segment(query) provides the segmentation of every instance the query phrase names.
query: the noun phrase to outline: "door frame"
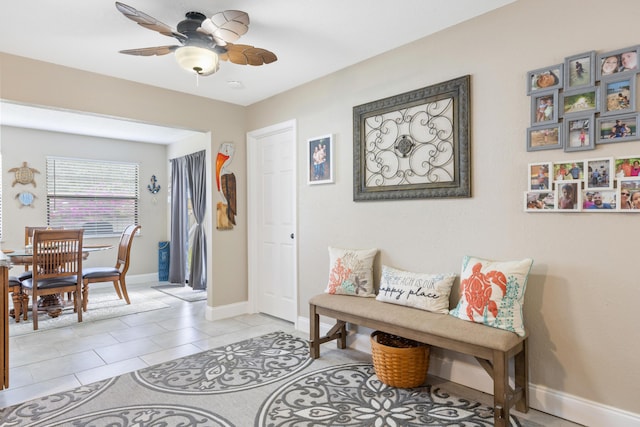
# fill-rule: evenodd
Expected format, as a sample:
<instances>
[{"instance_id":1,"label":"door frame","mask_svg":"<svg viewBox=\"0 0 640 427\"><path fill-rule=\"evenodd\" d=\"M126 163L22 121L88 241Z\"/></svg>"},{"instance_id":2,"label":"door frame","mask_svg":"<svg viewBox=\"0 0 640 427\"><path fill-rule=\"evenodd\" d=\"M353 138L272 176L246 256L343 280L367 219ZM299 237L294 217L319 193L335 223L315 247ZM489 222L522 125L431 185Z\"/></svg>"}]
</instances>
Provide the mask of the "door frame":
<instances>
[{"instance_id":1,"label":"door frame","mask_svg":"<svg viewBox=\"0 0 640 427\"><path fill-rule=\"evenodd\" d=\"M258 172L258 145L262 138L284 133L290 133L292 140L294 165L292 165L296 184L298 180L297 151L297 124L296 119L287 121L252 131L247 133L247 207L248 219L247 223L248 267L248 308L252 314L258 311L257 299L259 294L257 263L259 247L257 240L260 235L259 219L256 210L251 208L256 205L256 201L259 196L260 182L261 177ZM297 327L299 314L298 293L298 251L297 238L298 234L297 201L297 190L293 190L292 201L296 207L295 212L294 248L294 294L295 306L294 326Z\"/></svg>"}]
</instances>

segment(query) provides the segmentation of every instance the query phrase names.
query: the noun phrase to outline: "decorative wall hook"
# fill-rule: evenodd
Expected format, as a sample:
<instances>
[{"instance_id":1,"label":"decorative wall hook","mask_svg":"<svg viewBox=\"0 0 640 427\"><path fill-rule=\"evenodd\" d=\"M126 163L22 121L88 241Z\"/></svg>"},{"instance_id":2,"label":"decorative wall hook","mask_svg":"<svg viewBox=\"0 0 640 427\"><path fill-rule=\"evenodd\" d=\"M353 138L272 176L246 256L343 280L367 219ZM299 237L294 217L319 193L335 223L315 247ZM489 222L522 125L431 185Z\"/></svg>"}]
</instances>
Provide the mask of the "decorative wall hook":
<instances>
[{"instance_id":1,"label":"decorative wall hook","mask_svg":"<svg viewBox=\"0 0 640 427\"><path fill-rule=\"evenodd\" d=\"M150 193L155 194L156 194L160 191L161 187L160 185L157 185L157 179L155 175L152 175L150 181L152 182L147 187Z\"/></svg>"}]
</instances>

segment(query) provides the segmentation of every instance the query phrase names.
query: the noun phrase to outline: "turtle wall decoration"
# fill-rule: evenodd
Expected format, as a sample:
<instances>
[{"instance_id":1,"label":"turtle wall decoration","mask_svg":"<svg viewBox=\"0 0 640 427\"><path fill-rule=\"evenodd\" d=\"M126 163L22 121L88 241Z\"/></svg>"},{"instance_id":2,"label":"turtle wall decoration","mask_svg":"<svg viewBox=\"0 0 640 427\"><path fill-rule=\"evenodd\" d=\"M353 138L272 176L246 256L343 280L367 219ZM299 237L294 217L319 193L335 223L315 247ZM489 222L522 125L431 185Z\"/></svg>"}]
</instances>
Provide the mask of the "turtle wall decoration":
<instances>
[{"instance_id":1,"label":"turtle wall decoration","mask_svg":"<svg viewBox=\"0 0 640 427\"><path fill-rule=\"evenodd\" d=\"M26 160L21 167L13 167L7 171L15 174L15 178L12 184L12 187L19 183L23 185L33 184L34 187L36 187L35 176L36 173L40 173L37 169L28 167Z\"/></svg>"}]
</instances>

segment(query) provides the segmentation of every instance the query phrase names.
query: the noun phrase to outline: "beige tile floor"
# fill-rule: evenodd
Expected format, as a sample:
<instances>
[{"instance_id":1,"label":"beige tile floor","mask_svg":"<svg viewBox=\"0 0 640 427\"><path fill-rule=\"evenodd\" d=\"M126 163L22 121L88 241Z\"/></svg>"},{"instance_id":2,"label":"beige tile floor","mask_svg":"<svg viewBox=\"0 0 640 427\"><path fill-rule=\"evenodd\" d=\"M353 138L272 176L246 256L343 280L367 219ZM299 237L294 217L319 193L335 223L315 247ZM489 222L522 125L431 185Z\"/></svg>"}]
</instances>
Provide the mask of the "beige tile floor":
<instances>
[{"instance_id":1,"label":"beige tile floor","mask_svg":"<svg viewBox=\"0 0 640 427\"><path fill-rule=\"evenodd\" d=\"M0 392L0 408L49 394L66 390L177 358L278 330L289 332L304 338L308 337L307 331L295 331L294 326L290 323L261 314L245 315L213 322L205 320L206 301L188 302L151 288L155 283L129 284L129 293L143 293L145 298L156 298L170 307L115 318L90 322L74 323L70 326L50 329L41 326L37 332L18 336L11 336L11 326L15 322L10 318L10 387ZM531 409L527 414L514 413L518 417L548 427L566 427L579 425ZM490 404L491 396L457 385L453 385L466 397ZM114 293L111 284L96 284L91 287L93 295L102 292Z\"/></svg>"}]
</instances>

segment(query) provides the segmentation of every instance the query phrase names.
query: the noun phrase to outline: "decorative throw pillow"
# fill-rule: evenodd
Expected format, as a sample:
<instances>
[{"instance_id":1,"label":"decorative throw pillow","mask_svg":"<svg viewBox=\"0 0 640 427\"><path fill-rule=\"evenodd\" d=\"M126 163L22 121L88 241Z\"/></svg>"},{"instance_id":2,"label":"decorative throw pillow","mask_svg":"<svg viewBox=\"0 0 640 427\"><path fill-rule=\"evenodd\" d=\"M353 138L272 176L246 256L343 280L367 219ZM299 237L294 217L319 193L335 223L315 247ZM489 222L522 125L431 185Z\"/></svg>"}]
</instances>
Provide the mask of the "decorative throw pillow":
<instances>
[{"instance_id":1,"label":"decorative throw pillow","mask_svg":"<svg viewBox=\"0 0 640 427\"><path fill-rule=\"evenodd\" d=\"M373 262L378 250L376 249L357 250L349 249L344 249L329 247L330 263L329 278L327 287L325 292L331 294L336 294L351 295L365 297L375 297L373 286Z\"/></svg>"},{"instance_id":2,"label":"decorative throw pillow","mask_svg":"<svg viewBox=\"0 0 640 427\"><path fill-rule=\"evenodd\" d=\"M456 275L452 273L436 274L415 273L396 269L383 265L379 291L376 299L383 302L398 304L433 312L445 314L449 312L449 299L451 288L455 279Z\"/></svg>"},{"instance_id":3,"label":"decorative throw pillow","mask_svg":"<svg viewBox=\"0 0 640 427\"><path fill-rule=\"evenodd\" d=\"M493 261L467 256L463 260L460 281L460 292L461 296L458 305L449 313L457 318L511 331L521 336L525 335L523 316L523 304L528 275L533 263L533 259L525 259L517 261Z\"/></svg>"}]
</instances>

